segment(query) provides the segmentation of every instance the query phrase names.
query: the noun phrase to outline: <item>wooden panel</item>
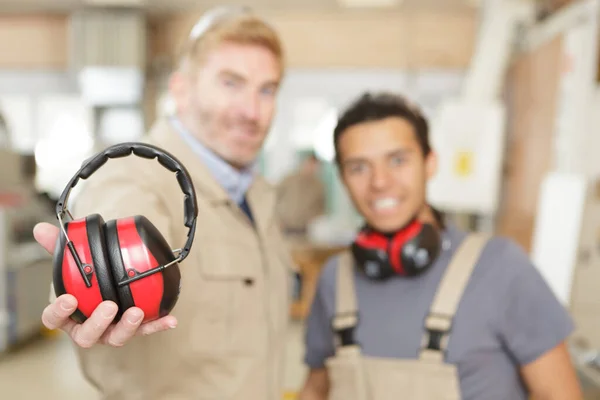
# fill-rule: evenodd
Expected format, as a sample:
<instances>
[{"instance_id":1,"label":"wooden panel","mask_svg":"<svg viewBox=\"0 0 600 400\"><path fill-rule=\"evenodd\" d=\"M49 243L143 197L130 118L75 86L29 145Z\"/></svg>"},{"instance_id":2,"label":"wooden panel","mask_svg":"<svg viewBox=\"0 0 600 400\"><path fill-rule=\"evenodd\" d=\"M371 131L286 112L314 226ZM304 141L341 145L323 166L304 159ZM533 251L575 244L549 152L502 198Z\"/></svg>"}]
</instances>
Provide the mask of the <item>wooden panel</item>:
<instances>
[{"instance_id":1,"label":"wooden panel","mask_svg":"<svg viewBox=\"0 0 600 400\"><path fill-rule=\"evenodd\" d=\"M67 17L63 15L5 15L0 17L0 68L7 69L66 69L68 62L68 33Z\"/></svg>"},{"instance_id":2,"label":"wooden panel","mask_svg":"<svg viewBox=\"0 0 600 400\"><path fill-rule=\"evenodd\" d=\"M576 0L543 0L540 2L538 2L538 7L540 14L546 17L550 16L551 14L555 13L564 7L575 1Z\"/></svg>"},{"instance_id":3,"label":"wooden panel","mask_svg":"<svg viewBox=\"0 0 600 400\"><path fill-rule=\"evenodd\" d=\"M508 127L507 168L505 177L502 203L498 223L498 233L512 237L527 250L530 250L540 187L543 178L552 165L554 139L555 117L561 61L562 39L558 38L529 54L521 56L512 67L508 79Z\"/></svg>"},{"instance_id":4,"label":"wooden panel","mask_svg":"<svg viewBox=\"0 0 600 400\"><path fill-rule=\"evenodd\" d=\"M291 251L294 262L298 267L298 272L301 278L301 288L300 297L293 302L290 307L290 314L293 319L303 320L308 316L313 302L317 287L319 278L327 260L337 254L347 250L347 248L334 246L333 247L313 245L297 245L291 244Z\"/></svg>"},{"instance_id":5,"label":"wooden panel","mask_svg":"<svg viewBox=\"0 0 600 400\"><path fill-rule=\"evenodd\" d=\"M473 54L477 33L478 26L477 15L470 12L450 12L444 10L440 11L414 11L410 17L409 43L411 47L410 57L408 63L410 67L421 68L467 68Z\"/></svg>"},{"instance_id":6,"label":"wooden panel","mask_svg":"<svg viewBox=\"0 0 600 400\"><path fill-rule=\"evenodd\" d=\"M407 49L408 43L406 16L400 15L386 15L368 16L364 18L358 14L351 14L341 17L331 14L324 14L319 18L314 18L307 14L281 14L272 22L280 33L286 50L289 65L298 67L349 66L361 67L370 65L395 67L407 64L408 59L404 51L388 51L393 48Z\"/></svg>"},{"instance_id":7,"label":"wooden panel","mask_svg":"<svg viewBox=\"0 0 600 400\"><path fill-rule=\"evenodd\" d=\"M280 33L286 50L288 65L292 67L318 68L323 67L373 67L396 68L466 68L472 55L477 29L477 13L470 9L436 11L429 10L340 12L297 12L267 12L263 14ZM151 47L155 56L172 58L200 14L189 14L168 17L156 22Z\"/></svg>"}]
</instances>

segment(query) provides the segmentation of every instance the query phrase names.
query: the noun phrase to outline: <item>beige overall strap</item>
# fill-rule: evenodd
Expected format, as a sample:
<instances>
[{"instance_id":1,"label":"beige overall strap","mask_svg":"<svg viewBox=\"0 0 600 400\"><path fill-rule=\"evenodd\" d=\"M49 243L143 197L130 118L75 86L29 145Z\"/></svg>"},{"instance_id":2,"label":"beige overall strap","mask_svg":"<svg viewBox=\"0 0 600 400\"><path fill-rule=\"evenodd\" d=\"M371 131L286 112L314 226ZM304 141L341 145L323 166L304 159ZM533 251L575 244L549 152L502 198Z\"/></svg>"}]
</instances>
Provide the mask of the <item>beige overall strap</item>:
<instances>
[{"instance_id":1,"label":"beige overall strap","mask_svg":"<svg viewBox=\"0 0 600 400\"><path fill-rule=\"evenodd\" d=\"M358 313L354 282L354 264L352 254L348 251L343 251L340 256L337 272L335 315L333 321L333 329L338 332L354 328L358 322Z\"/></svg>"},{"instance_id":2,"label":"beige overall strap","mask_svg":"<svg viewBox=\"0 0 600 400\"><path fill-rule=\"evenodd\" d=\"M445 272L437 291L425 323L426 331L423 338L420 359L443 362L453 318L456 312L459 303L474 268L490 236L482 233L474 233L466 237L456 252ZM427 348L433 340L440 350L431 349Z\"/></svg>"}]
</instances>

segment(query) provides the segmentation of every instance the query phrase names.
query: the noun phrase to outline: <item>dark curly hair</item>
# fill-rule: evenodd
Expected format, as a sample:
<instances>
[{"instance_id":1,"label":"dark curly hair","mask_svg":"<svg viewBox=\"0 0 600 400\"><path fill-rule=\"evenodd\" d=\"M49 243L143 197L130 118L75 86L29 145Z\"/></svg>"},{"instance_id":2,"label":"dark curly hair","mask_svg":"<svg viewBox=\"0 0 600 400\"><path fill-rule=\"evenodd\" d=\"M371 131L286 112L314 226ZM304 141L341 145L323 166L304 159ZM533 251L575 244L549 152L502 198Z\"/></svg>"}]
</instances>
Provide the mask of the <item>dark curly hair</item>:
<instances>
[{"instance_id":1,"label":"dark curly hair","mask_svg":"<svg viewBox=\"0 0 600 400\"><path fill-rule=\"evenodd\" d=\"M341 115L335 128L333 137L335 152L335 160L338 166L340 162L339 155L339 140L343 133L349 128L355 125L362 123L381 120L390 117L399 117L409 122L414 128L419 144L424 156L427 156L431 151L429 139L429 129L427 121L419 109L402 96L386 92L378 93L365 93L349 106Z\"/></svg>"}]
</instances>

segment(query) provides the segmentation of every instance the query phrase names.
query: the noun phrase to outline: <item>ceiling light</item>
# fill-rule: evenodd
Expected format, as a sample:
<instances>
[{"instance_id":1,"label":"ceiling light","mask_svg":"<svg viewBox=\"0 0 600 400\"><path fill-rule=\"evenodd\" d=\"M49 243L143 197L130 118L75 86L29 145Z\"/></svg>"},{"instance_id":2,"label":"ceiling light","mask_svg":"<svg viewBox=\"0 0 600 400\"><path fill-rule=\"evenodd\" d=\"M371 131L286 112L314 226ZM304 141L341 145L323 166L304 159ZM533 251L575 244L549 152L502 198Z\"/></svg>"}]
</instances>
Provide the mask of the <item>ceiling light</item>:
<instances>
[{"instance_id":1,"label":"ceiling light","mask_svg":"<svg viewBox=\"0 0 600 400\"><path fill-rule=\"evenodd\" d=\"M141 7L146 6L147 0L84 0L83 3L88 5L110 7Z\"/></svg>"},{"instance_id":2,"label":"ceiling light","mask_svg":"<svg viewBox=\"0 0 600 400\"><path fill-rule=\"evenodd\" d=\"M396 7L401 5L405 0L337 0L340 5L344 7L351 8L377 8Z\"/></svg>"}]
</instances>

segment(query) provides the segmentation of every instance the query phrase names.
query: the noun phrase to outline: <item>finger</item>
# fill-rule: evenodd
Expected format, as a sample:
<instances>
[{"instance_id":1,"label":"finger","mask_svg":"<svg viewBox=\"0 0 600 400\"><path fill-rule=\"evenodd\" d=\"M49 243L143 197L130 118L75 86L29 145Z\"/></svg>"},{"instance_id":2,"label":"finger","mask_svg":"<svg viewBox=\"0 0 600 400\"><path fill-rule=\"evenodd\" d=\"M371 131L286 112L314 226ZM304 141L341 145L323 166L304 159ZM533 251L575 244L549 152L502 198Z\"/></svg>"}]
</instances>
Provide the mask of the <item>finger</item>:
<instances>
[{"instance_id":1,"label":"finger","mask_svg":"<svg viewBox=\"0 0 600 400\"><path fill-rule=\"evenodd\" d=\"M118 308L114 302L108 301L104 301L96 308L92 314L83 324L75 326L71 333L72 340L79 346L85 348L89 348L96 344L110 326L117 312Z\"/></svg>"},{"instance_id":2,"label":"finger","mask_svg":"<svg viewBox=\"0 0 600 400\"><path fill-rule=\"evenodd\" d=\"M163 331L170 329L174 329L177 325L177 319L173 316L167 316L160 319L146 323L141 325L137 332L138 335L148 335Z\"/></svg>"},{"instance_id":3,"label":"finger","mask_svg":"<svg viewBox=\"0 0 600 400\"><path fill-rule=\"evenodd\" d=\"M61 329L70 321L70 317L77 307L77 301L75 297L69 294L65 294L57 298L56 301L46 307L42 314L42 321L45 327L51 330L56 329Z\"/></svg>"},{"instance_id":4,"label":"finger","mask_svg":"<svg viewBox=\"0 0 600 400\"><path fill-rule=\"evenodd\" d=\"M135 335L137 330L141 324L144 316L143 310L133 307L125 311L122 317L118 323L105 337L104 342L110 346L119 347L123 346L130 339Z\"/></svg>"},{"instance_id":5,"label":"finger","mask_svg":"<svg viewBox=\"0 0 600 400\"><path fill-rule=\"evenodd\" d=\"M59 229L56 227L48 223L40 223L34 226L33 233L35 239L51 256L54 252L55 247L59 234Z\"/></svg>"}]
</instances>

